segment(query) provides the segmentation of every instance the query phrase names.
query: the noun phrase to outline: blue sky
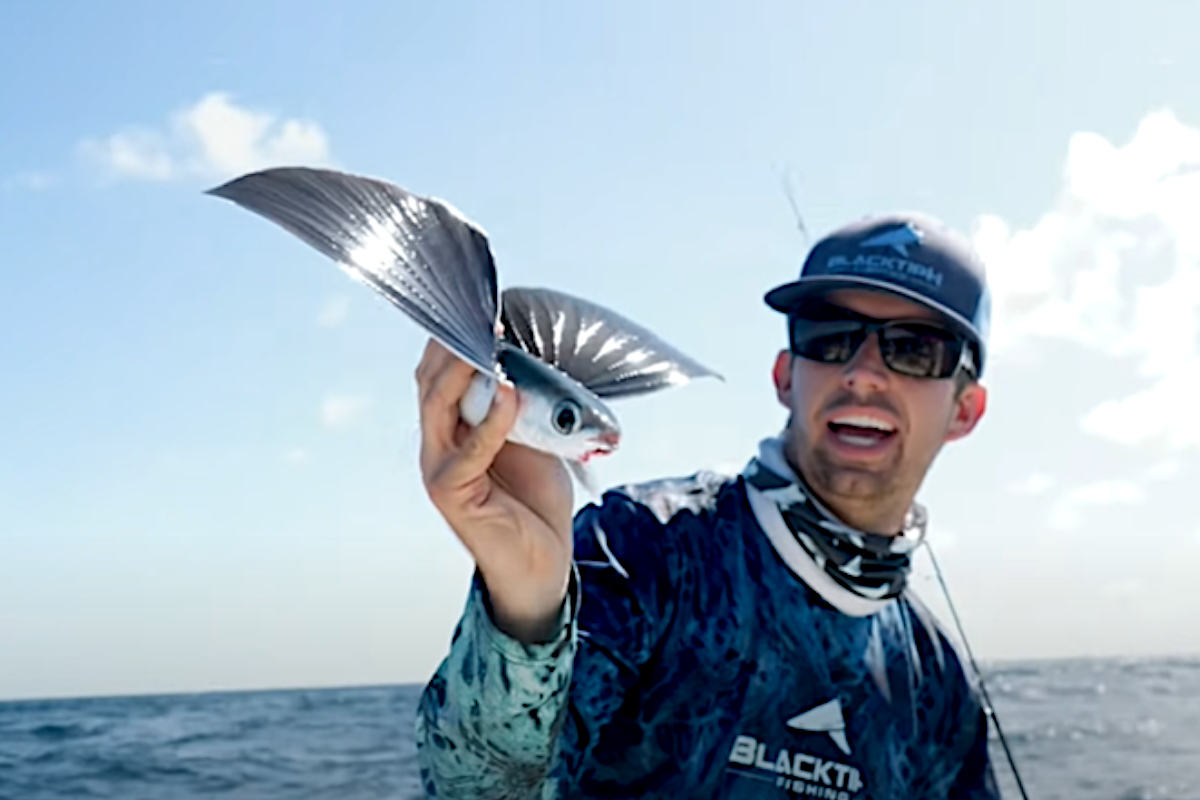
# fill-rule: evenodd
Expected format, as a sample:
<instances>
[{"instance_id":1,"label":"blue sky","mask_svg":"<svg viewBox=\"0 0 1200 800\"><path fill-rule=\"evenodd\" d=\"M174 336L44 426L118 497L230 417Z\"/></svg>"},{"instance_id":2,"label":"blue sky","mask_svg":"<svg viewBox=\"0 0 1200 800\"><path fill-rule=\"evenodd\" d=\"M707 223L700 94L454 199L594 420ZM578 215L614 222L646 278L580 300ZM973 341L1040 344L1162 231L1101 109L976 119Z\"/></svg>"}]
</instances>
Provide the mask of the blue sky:
<instances>
[{"instance_id":1,"label":"blue sky","mask_svg":"<svg viewBox=\"0 0 1200 800\"><path fill-rule=\"evenodd\" d=\"M277 163L331 164L445 198L488 230L505 283L551 286L586 295L650 326L727 376L619 406L627 442L599 471L606 484L740 464L784 419L771 394L768 369L784 333L761 293L797 272L805 249L779 181L791 169L808 227L818 233L874 210L920 207L971 233L988 259L998 297L991 411L976 435L947 449L921 493L932 512L932 538L977 654L991 658L1197 652L1199 530L1189 492L1200 476L1195 398L1200 392L1200 239L1193 229L1200 202L1199 6L1172 2L950 3L661 2L545 3L158 3L119 0L101 5L5 4L0 18L0 698L424 681L444 654L472 567L420 490L412 372L425 338L416 326L286 233L201 191L246 170ZM924 564L917 585L941 608Z\"/></svg>"}]
</instances>

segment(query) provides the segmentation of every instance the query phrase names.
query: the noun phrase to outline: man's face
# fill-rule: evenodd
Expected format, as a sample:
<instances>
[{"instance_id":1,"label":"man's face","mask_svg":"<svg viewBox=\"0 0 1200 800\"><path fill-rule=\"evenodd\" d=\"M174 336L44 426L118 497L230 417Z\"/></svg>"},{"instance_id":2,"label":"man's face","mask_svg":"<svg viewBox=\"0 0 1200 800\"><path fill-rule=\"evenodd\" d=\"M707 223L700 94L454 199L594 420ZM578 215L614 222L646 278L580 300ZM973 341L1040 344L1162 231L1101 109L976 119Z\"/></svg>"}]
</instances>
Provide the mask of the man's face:
<instances>
[{"instance_id":1,"label":"man's face","mask_svg":"<svg viewBox=\"0 0 1200 800\"><path fill-rule=\"evenodd\" d=\"M896 533L932 462L945 443L969 434L986 408L986 389L975 382L959 392L954 379L928 379L911 377L894 372L884 364L877 336L871 335L846 364L826 364L794 356L787 350L780 353L773 372L779 400L791 413L787 445L789 458L826 504L845 521L871 532ZM840 290L827 295L827 302L876 319L923 319L940 322L937 313L895 295L859 290Z\"/></svg>"}]
</instances>

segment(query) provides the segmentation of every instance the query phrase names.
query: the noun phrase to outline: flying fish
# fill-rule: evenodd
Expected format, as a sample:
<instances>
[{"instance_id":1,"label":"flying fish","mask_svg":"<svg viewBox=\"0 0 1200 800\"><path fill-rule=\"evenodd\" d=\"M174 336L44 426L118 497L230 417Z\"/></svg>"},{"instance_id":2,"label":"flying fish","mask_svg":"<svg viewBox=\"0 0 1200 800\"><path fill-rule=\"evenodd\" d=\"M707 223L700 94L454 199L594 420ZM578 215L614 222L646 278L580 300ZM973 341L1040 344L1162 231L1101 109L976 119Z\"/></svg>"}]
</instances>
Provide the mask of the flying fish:
<instances>
[{"instance_id":1,"label":"flying fish","mask_svg":"<svg viewBox=\"0 0 1200 800\"><path fill-rule=\"evenodd\" d=\"M582 466L592 457L614 452L621 440L621 427L607 400L643 395L698 378L722 377L645 328L609 309L585 299L547 288L511 287L499 293L497 272L487 236L482 229L444 201L419 196L384 180L327 169L281 166L247 174L205 192L230 201L283 227L374 290L477 371L460 405L460 415L471 426L479 425L489 411L500 381L513 385L519 397L518 417L507 439L561 457L586 486L589 477Z\"/></svg>"}]
</instances>

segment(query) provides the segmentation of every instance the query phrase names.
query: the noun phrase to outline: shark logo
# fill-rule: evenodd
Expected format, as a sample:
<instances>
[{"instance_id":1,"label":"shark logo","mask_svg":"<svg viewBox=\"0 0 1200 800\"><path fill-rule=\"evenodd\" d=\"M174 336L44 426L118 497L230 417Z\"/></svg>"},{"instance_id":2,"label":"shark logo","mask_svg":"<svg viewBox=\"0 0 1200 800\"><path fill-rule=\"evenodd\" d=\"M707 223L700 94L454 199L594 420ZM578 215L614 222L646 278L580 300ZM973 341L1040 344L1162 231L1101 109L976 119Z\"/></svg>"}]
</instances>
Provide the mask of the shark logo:
<instances>
[{"instance_id":1,"label":"shark logo","mask_svg":"<svg viewBox=\"0 0 1200 800\"><path fill-rule=\"evenodd\" d=\"M840 701L835 698L787 720L786 724L789 728L809 732L828 734L841 751L848 755L852 753L845 731L845 723Z\"/></svg>"},{"instance_id":2,"label":"shark logo","mask_svg":"<svg viewBox=\"0 0 1200 800\"><path fill-rule=\"evenodd\" d=\"M909 245L919 245L924 235L909 223L905 223L902 227L896 228L877 235L860 243L860 248L879 247L889 247L893 249L901 256L905 258L909 257L908 249Z\"/></svg>"},{"instance_id":3,"label":"shark logo","mask_svg":"<svg viewBox=\"0 0 1200 800\"><path fill-rule=\"evenodd\" d=\"M729 755L730 769L738 776L763 781L769 781L792 797L801 796L834 800L853 800L866 788L862 774L857 766L812 754L796 748L798 741L775 743L760 740L755 736L742 734L737 736ZM841 703L835 698L788 719L785 724L793 730L827 736L846 757L851 755Z\"/></svg>"}]
</instances>

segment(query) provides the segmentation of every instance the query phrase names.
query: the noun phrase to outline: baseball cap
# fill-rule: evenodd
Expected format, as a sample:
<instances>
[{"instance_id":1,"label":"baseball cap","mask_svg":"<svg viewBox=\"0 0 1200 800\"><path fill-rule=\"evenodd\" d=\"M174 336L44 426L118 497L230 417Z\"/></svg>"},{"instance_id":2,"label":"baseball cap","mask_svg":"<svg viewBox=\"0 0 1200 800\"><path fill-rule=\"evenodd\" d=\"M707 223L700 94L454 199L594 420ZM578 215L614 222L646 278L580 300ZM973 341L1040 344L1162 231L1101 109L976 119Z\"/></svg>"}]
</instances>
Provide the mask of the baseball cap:
<instances>
[{"instance_id":1,"label":"baseball cap","mask_svg":"<svg viewBox=\"0 0 1200 800\"><path fill-rule=\"evenodd\" d=\"M763 297L771 308L786 314L806 298L841 288L863 288L889 292L913 301L942 314L973 346L978 375L982 373L990 322L991 302L984 265L967 240L936 218L918 212L895 212L870 216L841 227L818 241L807 255L798 280L774 288Z\"/></svg>"}]
</instances>

